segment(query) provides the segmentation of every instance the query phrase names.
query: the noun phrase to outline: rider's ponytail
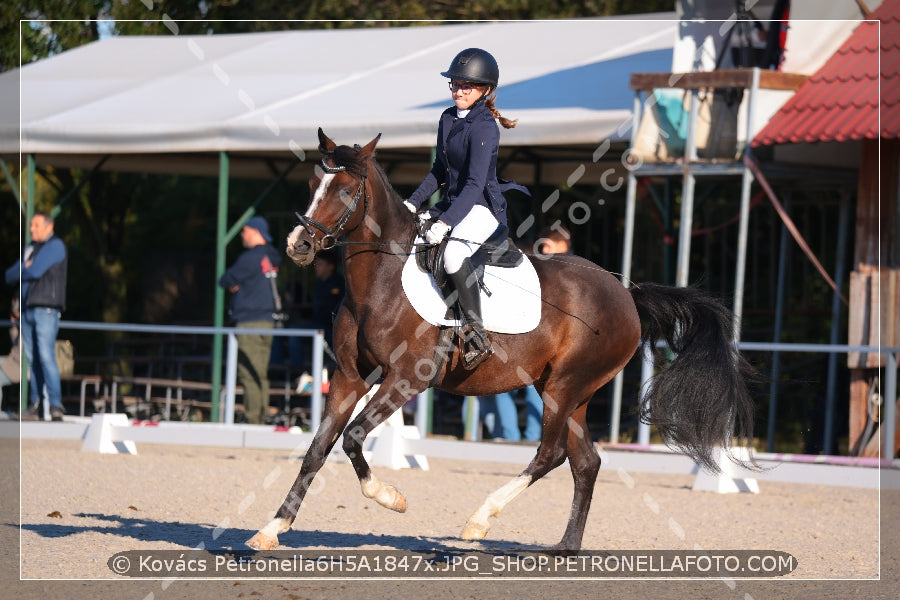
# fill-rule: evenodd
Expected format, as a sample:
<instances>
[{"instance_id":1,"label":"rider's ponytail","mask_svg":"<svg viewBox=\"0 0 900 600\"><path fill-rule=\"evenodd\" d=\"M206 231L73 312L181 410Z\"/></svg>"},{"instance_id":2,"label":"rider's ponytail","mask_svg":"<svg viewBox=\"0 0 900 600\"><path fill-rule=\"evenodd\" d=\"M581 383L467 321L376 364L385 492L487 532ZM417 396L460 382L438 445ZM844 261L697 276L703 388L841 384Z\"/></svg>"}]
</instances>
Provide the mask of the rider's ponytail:
<instances>
[{"instance_id":1,"label":"rider's ponytail","mask_svg":"<svg viewBox=\"0 0 900 600\"><path fill-rule=\"evenodd\" d=\"M501 115L499 111L495 106L495 95L491 92L484 100L486 106L490 111L494 118L497 119L502 126L507 129L515 128L518 120L511 120Z\"/></svg>"}]
</instances>

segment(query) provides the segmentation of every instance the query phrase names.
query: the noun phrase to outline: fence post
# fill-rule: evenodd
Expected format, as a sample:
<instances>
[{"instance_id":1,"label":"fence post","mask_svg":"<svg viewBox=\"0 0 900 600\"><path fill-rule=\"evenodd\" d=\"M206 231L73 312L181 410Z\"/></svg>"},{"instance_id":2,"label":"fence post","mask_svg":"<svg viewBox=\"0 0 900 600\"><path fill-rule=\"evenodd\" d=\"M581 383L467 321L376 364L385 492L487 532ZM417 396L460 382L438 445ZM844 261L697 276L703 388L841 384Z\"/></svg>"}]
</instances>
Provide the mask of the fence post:
<instances>
[{"instance_id":1,"label":"fence post","mask_svg":"<svg viewBox=\"0 0 900 600\"><path fill-rule=\"evenodd\" d=\"M466 396L464 403L465 408L463 412L464 422L464 439L468 441L480 441L481 426L480 413L480 402L478 396Z\"/></svg>"},{"instance_id":2,"label":"fence post","mask_svg":"<svg viewBox=\"0 0 900 600\"><path fill-rule=\"evenodd\" d=\"M310 417L311 431L317 432L320 424L322 413L322 378L324 343L324 332L318 329L313 337L313 358L312 371L313 381L311 395L311 413Z\"/></svg>"},{"instance_id":3,"label":"fence post","mask_svg":"<svg viewBox=\"0 0 900 600\"><path fill-rule=\"evenodd\" d=\"M653 374L654 363L652 345L647 343L642 346L642 358L641 387L639 397L641 402L646 393L646 386ZM650 425L639 420L637 442L641 445L650 445Z\"/></svg>"},{"instance_id":4,"label":"fence post","mask_svg":"<svg viewBox=\"0 0 900 600\"><path fill-rule=\"evenodd\" d=\"M893 352L888 352L885 367L885 386L883 416L884 444L881 458L892 460L894 455L896 428L897 377L897 355Z\"/></svg>"},{"instance_id":5,"label":"fence post","mask_svg":"<svg viewBox=\"0 0 900 600\"><path fill-rule=\"evenodd\" d=\"M431 397L430 390L426 390L417 394L416 401L415 423L420 435L422 439L426 438L430 429L429 424L431 401Z\"/></svg>"},{"instance_id":6,"label":"fence post","mask_svg":"<svg viewBox=\"0 0 900 600\"><path fill-rule=\"evenodd\" d=\"M236 335L232 332L229 332L227 338L226 371L226 381L224 411L224 419L220 420L227 424L234 424L234 415L236 388L237 341Z\"/></svg>"}]
</instances>

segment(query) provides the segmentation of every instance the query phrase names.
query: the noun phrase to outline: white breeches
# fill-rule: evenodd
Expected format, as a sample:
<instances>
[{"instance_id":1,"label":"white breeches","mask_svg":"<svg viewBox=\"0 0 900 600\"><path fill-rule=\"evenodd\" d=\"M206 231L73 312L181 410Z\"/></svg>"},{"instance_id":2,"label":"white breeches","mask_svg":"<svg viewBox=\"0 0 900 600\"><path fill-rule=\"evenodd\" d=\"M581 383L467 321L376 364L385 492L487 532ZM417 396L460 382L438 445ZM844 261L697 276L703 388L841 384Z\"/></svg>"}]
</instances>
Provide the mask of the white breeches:
<instances>
[{"instance_id":1,"label":"white breeches","mask_svg":"<svg viewBox=\"0 0 900 600\"><path fill-rule=\"evenodd\" d=\"M497 229L499 223L492 213L487 207L480 205L475 205L461 222L452 229L450 233L451 239L447 244L444 255L444 263L445 269L449 274L456 273L461 267L465 258L470 258Z\"/></svg>"}]
</instances>

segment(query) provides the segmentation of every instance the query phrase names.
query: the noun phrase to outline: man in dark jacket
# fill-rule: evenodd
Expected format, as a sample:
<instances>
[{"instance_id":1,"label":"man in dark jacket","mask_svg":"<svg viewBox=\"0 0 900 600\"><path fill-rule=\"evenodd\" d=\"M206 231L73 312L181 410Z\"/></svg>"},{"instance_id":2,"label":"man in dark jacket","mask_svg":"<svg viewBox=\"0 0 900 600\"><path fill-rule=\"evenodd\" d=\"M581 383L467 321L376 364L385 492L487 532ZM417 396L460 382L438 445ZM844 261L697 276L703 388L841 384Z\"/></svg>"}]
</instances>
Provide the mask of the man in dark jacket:
<instances>
[{"instance_id":1,"label":"man in dark jacket","mask_svg":"<svg viewBox=\"0 0 900 600\"><path fill-rule=\"evenodd\" d=\"M61 391L60 376L55 353L55 345L61 312L65 309L65 302L67 267L67 251L63 241L54 235L54 220L48 213L35 213L30 223L31 243L26 246L19 261L5 271L6 284L21 282L21 335L24 353L30 367L29 406L28 415L36 417L41 395L46 398L50 415L54 421L62 420L64 413L61 401Z\"/></svg>"},{"instance_id":2,"label":"man in dark jacket","mask_svg":"<svg viewBox=\"0 0 900 600\"><path fill-rule=\"evenodd\" d=\"M229 312L232 320L238 328L259 329L270 329L274 327L275 300L273 284L281 262L281 256L271 244L272 240L267 223L262 216L254 216L242 227L241 236L245 250L219 280L219 285L233 293ZM238 376L244 389L244 404L247 421L254 424L265 424L269 401L268 369L272 344L272 335L248 334L238 335Z\"/></svg>"}]
</instances>

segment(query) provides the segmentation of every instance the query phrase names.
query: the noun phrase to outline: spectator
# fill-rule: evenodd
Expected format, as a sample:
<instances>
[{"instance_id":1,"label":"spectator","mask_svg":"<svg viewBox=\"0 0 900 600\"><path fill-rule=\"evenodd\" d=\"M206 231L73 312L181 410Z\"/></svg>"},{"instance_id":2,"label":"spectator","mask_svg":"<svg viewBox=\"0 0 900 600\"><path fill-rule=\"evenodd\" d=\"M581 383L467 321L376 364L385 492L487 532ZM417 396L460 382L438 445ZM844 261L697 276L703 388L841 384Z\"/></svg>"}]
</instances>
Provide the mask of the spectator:
<instances>
[{"instance_id":1,"label":"spectator","mask_svg":"<svg viewBox=\"0 0 900 600\"><path fill-rule=\"evenodd\" d=\"M313 293L313 327L324 330L325 341L331 346L333 339L333 319L343 299L345 291L345 280L338 270L339 256L334 250L317 253L314 265L316 278Z\"/></svg>"},{"instance_id":2,"label":"spectator","mask_svg":"<svg viewBox=\"0 0 900 600\"><path fill-rule=\"evenodd\" d=\"M281 262L281 256L271 244L272 240L266 220L260 216L254 216L247 221L241 231L241 238L245 250L219 280L219 285L232 293L229 314L236 327L248 329L270 329L274 327L275 299L269 278L276 275ZM238 377L244 389L244 405L247 422L253 424L265 424L269 402L268 368L272 345L272 336L258 333L238 334Z\"/></svg>"},{"instance_id":3,"label":"spectator","mask_svg":"<svg viewBox=\"0 0 900 600\"><path fill-rule=\"evenodd\" d=\"M293 322L291 326L299 328L319 329L323 330L326 346L325 352L327 364L333 353L331 347L333 339L333 323L334 317L343 299L345 291L345 280L338 268L340 261L340 256L337 250L320 251L316 256L314 264L315 279L312 288L312 310L311 315L307 312L306 317ZM288 350L289 362L292 368L303 364L304 352L311 356L309 338L299 337L288 337ZM298 391L311 388L312 377L305 370L298 383Z\"/></svg>"},{"instance_id":4,"label":"spectator","mask_svg":"<svg viewBox=\"0 0 900 600\"><path fill-rule=\"evenodd\" d=\"M547 256L557 254L572 254L571 243L571 236L568 230L557 222L557 224L543 229L539 235L536 244L539 254Z\"/></svg>"},{"instance_id":5,"label":"spectator","mask_svg":"<svg viewBox=\"0 0 900 600\"><path fill-rule=\"evenodd\" d=\"M21 283L21 336L25 358L29 366L30 378L29 393L30 403L26 417L37 418L41 397L48 404L52 420L61 421L65 413L62 405L60 376L55 353L55 345L61 312L65 309L67 266L67 250L62 240L54 235L54 220L49 214L40 212L33 215L30 224L31 243L26 246L19 261L6 270L5 277L7 284Z\"/></svg>"}]
</instances>

